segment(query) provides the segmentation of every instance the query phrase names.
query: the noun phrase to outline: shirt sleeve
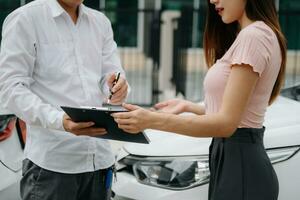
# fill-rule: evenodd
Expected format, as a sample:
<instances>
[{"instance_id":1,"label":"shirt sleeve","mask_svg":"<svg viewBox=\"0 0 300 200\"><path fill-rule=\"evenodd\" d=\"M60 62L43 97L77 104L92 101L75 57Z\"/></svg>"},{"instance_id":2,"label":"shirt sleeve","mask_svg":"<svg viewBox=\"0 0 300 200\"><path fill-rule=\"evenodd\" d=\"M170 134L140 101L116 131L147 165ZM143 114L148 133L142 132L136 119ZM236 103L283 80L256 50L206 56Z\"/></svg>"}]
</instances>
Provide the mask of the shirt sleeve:
<instances>
[{"instance_id":1,"label":"shirt sleeve","mask_svg":"<svg viewBox=\"0 0 300 200\"><path fill-rule=\"evenodd\" d=\"M231 66L244 64L249 65L253 68L253 71L258 73L260 77L261 76L267 65L268 65L271 53L270 54L271 47L272 47L267 35L263 32L259 30L249 29L251 30L247 30L243 31L238 35L237 39L232 55L231 54L232 59Z\"/></svg>"},{"instance_id":2,"label":"shirt sleeve","mask_svg":"<svg viewBox=\"0 0 300 200\"><path fill-rule=\"evenodd\" d=\"M34 28L27 15L20 11L20 9L10 14L5 20L3 26L0 60L0 101L4 109L7 109L30 125L59 130L64 130L62 123L62 120L64 112L60 111L53 106L44 102L35 94L29 89L34 82L33 76L36 58L36 53L35 44L36 44Z\"/></svg>"},{"instance_id":3,"label":"shirt sleeve","mask_svg":"<svg viewBox=\"0 0 300 200\"><path fill-rule=\"evenodd\" d=\"M125 73L122 67L121 63L117 50L117 45L115 41L114 42L114 37L112 27L110 22L108 18L103 15L103 22L105 29L104 36L104 40L102 50L102 60L103 58L102 65L102 76L100 82L100 87L104 95L107 96L109 95L109 88L106 81L106 78L109 74L117 72L121 72L121 77L122 75L125 79L126 78ZM130 91L130 87L128 87L128 92Z\"/></svg>"}]
</instances>

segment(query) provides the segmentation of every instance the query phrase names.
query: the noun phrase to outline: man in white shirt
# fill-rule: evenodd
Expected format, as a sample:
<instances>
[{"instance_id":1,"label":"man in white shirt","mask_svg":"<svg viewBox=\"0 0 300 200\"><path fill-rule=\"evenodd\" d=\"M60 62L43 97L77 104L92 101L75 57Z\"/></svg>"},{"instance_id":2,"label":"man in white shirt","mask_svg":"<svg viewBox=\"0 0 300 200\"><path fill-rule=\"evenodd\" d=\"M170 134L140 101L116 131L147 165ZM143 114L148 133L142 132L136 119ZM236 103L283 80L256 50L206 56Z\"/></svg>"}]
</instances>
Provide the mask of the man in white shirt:
<instances>
[{"instance_id":1,"label":"man in white shirt","mask_svg":"<svg viewBox=\"0 0 300 200\"><path fill-rule=\"evenodd\" d=\"M0 101L3 107L8 109L26 122L28 126L25 154L26 158L23 163L23 177L21 183L21 193L22 199L40 199L47 200L104 199L109 198L111 175L111 167L114 163L114 156L107 141L89 136L105 134L105 130L101 128L94 128L92 123L75 123L60 109L60 105L73 106L101 106L103 101L113 92L111 103L122 103L127 95L128 85L117 54L117 47L114 41L110 21L101 13L84 6L81 0L36 0L12 12L6 19L3 25L2 39L0 57ZM118 70L122 74L117 84L112 89L112 83Z\"/></svg>"}]
</instances>

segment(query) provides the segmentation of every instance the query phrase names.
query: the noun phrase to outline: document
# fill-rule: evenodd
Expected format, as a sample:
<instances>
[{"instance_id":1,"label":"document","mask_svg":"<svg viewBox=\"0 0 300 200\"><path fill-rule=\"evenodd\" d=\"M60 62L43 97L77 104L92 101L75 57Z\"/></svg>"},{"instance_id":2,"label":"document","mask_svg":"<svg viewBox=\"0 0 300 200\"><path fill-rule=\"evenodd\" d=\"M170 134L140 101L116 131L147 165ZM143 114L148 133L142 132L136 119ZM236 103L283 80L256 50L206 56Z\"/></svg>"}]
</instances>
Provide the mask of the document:
<instances>
[{"instance_id":1,"label":"document","mask_svg":"<svg viewBox=\"0 0 300 200\"><path fill-rule=\"evenodd\" d=\"M127 142L140 143L149 144L150 140L144 132L141 132L137 134L130 134L119 128L113 117L112 118L111 113L118 112L127 112L127 110L120 106L98 107L77 107L79 108L64 106L60 106L70 117L74 122L87 122L91 121L94 122L96 127L106 128L107 134L101 136L97 136L97 137L105 139L122 141Z\"/></svg>"}]
</instances>

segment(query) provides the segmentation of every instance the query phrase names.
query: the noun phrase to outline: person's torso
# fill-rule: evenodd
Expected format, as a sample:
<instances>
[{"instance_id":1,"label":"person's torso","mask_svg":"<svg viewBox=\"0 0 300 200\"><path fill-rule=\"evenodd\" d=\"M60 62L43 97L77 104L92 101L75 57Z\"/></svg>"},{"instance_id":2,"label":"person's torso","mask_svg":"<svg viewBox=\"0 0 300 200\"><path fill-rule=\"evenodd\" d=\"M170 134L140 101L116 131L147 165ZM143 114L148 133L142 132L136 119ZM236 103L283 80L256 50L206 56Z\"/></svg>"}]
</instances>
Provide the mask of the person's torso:
<instances>
[{"instance_id":1,"label":"person's torso","mask_svg":"<svg viewBox=\"0 0 300 200\"><path fill-rule=\"evenodd\" d=\"M107 30L104 27L104 17L101 13L88 8L82 5L80 8L79 15L76 26L71 18L59 5L56 0L38 0L24 6L19 12L25 12L32 23L31 26L34 30L35 34L35 39L36 59L32 77L34 81L30 86L30 90L41 98L46 103L54 106L59 109L61 105L74 106L101 106L104 96L98 86L98 82L102 76L102 49ZM42 127L28 126L28 134L25 152L25 156L41 167L58 172L69 173L78 173L96 170L106 168L112 165L114 161L114 157L109 144L106 140L84 136L76 136L70 133L46 129Z\"/></svg>"},{"instance_id":2,"label":"person's torso","mask_svg":"<svg viewBox=\"0 0 300 200\"><path fill-rule=\"evenodd\" d=\"M60 5L54 0L39 0L27 6L29 18L32 18L33 27L36 34L36 42L35 46L36 50L36 61L34 71L32 76L35 81L30 88L33 92L37 94L46 102L59 107L60 105L79 106L101 106L103 97L97 83L102 76L102 48L105 41L105 28L102 14L86 7L82 5L80 10L78 19L75 25L70 16L60 7L54 7Z\"/></svg>"},{"instance_id":3,"label":"person's torso","mask_svg":"<svg viewBox=\"0 0 300 200\"><path fill-rule=\"evenodd\" d=\"M248 63L239 63L239 60L249 60L248 58L254 57L261 53L266 55L268 58L264 66L252 66L254 71L258 72L260 75L241 120L239 127L258 128L262 127L266 110L268 105L269 99L281 65L281 52L278 40L274 32L263 22L257 21L247 27L241 31L232 45L222 58L216 61L216 62L208 71L204 81L205 100L206 112L207 114L216 113L220 110L222 104L222 100L228 78L231 71L232 64L250 64ZM251 51L245 52L244 47L246 45L251 45L251 39L248 43L247 37L243 37L246 31L251 31L262 36L260 41L255 41L266 47L267 52L260 52L260 49L251 48ZM243 57L245 58L235 58L235 56ZM247 36L251 37L251 34L247 34ZM240 41L245 39L246 41ZM240 44L244 44L241 47ZM264 69L261 72L260 69Z\"/></svg>"}]
</instances>

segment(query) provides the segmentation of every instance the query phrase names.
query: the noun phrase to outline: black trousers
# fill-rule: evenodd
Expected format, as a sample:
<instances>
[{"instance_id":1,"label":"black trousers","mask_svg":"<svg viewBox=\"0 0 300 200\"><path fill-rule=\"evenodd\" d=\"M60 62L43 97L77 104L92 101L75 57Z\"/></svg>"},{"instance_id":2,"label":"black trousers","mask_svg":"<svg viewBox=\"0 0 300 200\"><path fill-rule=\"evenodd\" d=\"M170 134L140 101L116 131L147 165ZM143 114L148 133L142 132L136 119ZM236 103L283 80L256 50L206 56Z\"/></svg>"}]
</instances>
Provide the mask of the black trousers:
<instances>
[{"instance_id":1,"label":"black trousers","mask_svg":"<svg viewBox=\"0 0 300 200\"><path fill-rule=\"evenodd\" d=\"M69 174L59 173L47 170L40 167L35 164L31 161L26 158L23 162L23 167L22 171L23 175L20 186L21 192L21 196L23 200L105 200L110 199L111 187L108 186L107 178L112 178L111 176L107 177L107 173L110 169L99 170L94 172L90 172L77 174Z\"/></svg>"},{"instance_id":2,"label":"black trousers","mask_svg":"<svg viewBox=\"0 0 300 200\"><path fill-rule=\"evenodd\" d=\"M240 128L229 138L213 138L210 148L210 154L209 159L211 178L210 176L209 193L209 200L277 200L278 197L279 187L277 176L266 153L263 143L263 136L265 128L258 129L252 128Z\"/></svg>"}]
</instances>

